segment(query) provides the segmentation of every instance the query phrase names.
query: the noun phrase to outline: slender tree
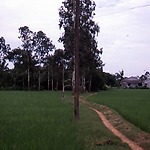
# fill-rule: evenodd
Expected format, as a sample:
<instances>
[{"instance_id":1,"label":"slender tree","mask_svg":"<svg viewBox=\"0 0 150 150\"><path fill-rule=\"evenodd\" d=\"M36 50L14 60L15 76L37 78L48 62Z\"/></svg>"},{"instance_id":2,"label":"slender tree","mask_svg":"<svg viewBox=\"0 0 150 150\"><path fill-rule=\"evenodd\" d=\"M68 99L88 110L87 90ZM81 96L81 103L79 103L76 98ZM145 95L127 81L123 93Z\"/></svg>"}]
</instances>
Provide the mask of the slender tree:
<instances>
[{"instance_id":1,"label":"slender tree","mask_svg":"<svg viewBox=\"0 0 150 150\"><path fill-rule=\"evenodd\" d=\"M16 89L16 86L20 83L16 83L21 79L22 85L19 85L23 87L24 90L25 88L25 78L27 71L26 73L27 68L26 53L25 55L26 51L19 49L21 48L17 48L15 49L14 49L10 52L9 53L8 57L9 61L13 63L14 67L12 72L13 80L13 88Z\"/></svg>"},{"instance_id":2,"label":"slender tree","mask_svg":"<svg viewBox=\"0 0 150 150\"><path fill-rule=\"evenodd\" d=\"M62 85L62 82L58 82L63 80L61 80L62 78L61 74L62 76L62 63L64 59L63 50L61 49L56 49L54 53L53 60L53 71L56 83L55 82L55 86L56 84L55 89L58 90L59 85Z\"/></svg>"},{"instance_id":3,"label":"slender tree","mask_svg":"<svg viewBox=\"0 0 150 150\"><path fill-rule=\"evenodd\" d=\"M47 89L50 90L50 79L51 81L51 89L53 92L54 88L54 56L55 55L51 54L47 56L44 62L44 66L46 67L47 73L47 87L48 85Z\"/></svg>"},{"instance_id":4,"label":"slender tree","mask_svg":"<svg viewBox=\"0 0 150 150\"><path fill-rule=\"evenodd\" d=\"M79 45L80 47L79 40L79 35L80 19L80 8L79 3L80 5L80 0L76 0L76 4L75 19L75 44L74 55L74 59L75 65L74 63L75 68L74 66L75 70L75 83L74 98L74 111L75 119L78 120L79 118Z\"/></svg>"},{"instance_id":5,"label":"slender tree","mask_svg":"<svg viewBox=\"0 0 150 150\"><path fill-rule=\"evenodd\" d=\"M36 33L35 34L33 40L34 51L35 53L35 58L37 62L38 68L39 68L38 71L38 87L39 91L41 87L41 69L45 60L50 54L51 50L52 52L55 47L52 43L52 41L48 38L47 38L46 34L41 31L40 31Z\"/></svg>"},{"instance_id":6,"label":"slender tree","mask_svg":"<svg viewBox=\"0 0 150 150\"><path fill-rule=\"evenodd\" d=\"M120 73L115 73L116 79L118 81L119 87L120 85L121 80L123 80L124 76L123 78L124 74L124 71L122 70L120 71L118 72Z\"/></svg>"},{"instance_id":7,"label":"slender tree","mask_svg":"<svg viewBox=\"0 0 150 150\"><path fill-rule=\"evenodd\" d=\"M6 65L7 65L6 62L7 56L10 49L11 49L9 44L6 44L5 41L4 37L1 37L0 40L0 65L1 69L5 69Z\"/></svg>"},{"instance_id":8,"label":"slender tree","mask_svg":"<svg viewBox=\"0 0 150 150\"><path fill-rule=\"evenodd\" d=\"M11 52L10 50L8 57L9 61L13 63L14 67L12 70L13 78L14 83L13 88L16 88L17 86L21 89L28 89L28 82L26 76L27 78L28 74L27 69L28 71L28 66L29 64L30 68L30 74L34 72L35 72L35 62L34 58L30 55L28 56L28 52L26 50L19 48L15 48L14 50L13 48ZM28 61L27 56L28 58L29 56L30 63L28 64ZM33 78L31 75L31 79L33 80Z\"/></svg>"},{"instance_id":9,"label":"slender tree","mask_svg":"<svg viewBox=\"0 0 150 150\"><path fill-rule=\"evenodd\" d=\"M80 10L80 14L79 31L80 35L79 40L82 44L80 44L79 49L79 64L80 68L79 72L80 74L82 87L85 89L85 84L87 81L85 80L93 79L88 77L86 78L87 75L92 76L91 71L92 70L96 69L102 65L102 62L100 57L101 53L100 52L97 48L97 44L96 37L98 34L100 30L99 26L93 20L95 13L94 13L96 5L94 1L92 0L81 0L79 4ZM60 28L64 28L64 33L62 37L60 37L59 41L63 43L64 45L67 56L68 61L72 61L72 64L74 64L74 49L75 45L74 41L75 33L75 6L75 1L73 0L65 0L59 10L59 17L60 15L59 26ZM70 69L74 70L74 69L73 65ZM90 80L89 83L91 82Z\"/></svg>"},{"instance_id":10,"label":"slender tree","mask_svg":"<svg viewBox=\"0 0 150 150\"><path fill-rule=\"evenodd\" d=\"M3 79L5 71L8 70L7 64L8 65L6 60L7 60L8 53L10 49L11 49L9 44L6 44L4 37L1 37L0 40L0 87L5 86L5 82L4 84L5 81Z\"/></svg>"},{"instance_id":11,"label":"slender tree","mask_svg":"<svg viewBox=\"0 0 150 150\"><path fill-rule=\"evenodd\" d=\"M33 34L34 36L33 32L28 28L30 27L25 26L24 27L20 27L19 29L19 33L20 33L19 39L21 39L21 40L23 44L22 43L22 47L27 53L27 70L28 78L27 76L28 82L28 90L30 90L30 77L31 79L30 74L30 64L31 58L30 60L33 50L33 42L32 38L33 40Z\"/></svg>"}]
</instances>

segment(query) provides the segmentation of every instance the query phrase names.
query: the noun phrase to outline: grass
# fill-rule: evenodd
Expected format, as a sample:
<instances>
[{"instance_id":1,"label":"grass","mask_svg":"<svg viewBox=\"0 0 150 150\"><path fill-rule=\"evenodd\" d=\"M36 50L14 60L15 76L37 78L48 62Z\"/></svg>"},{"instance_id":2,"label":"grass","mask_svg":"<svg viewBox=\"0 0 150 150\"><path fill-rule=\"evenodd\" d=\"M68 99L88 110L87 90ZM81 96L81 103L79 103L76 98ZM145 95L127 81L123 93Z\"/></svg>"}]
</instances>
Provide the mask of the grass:
<instances>
[{"instance_id":1,"label":"grass","mask_svg":"<svg viewBox=\"0 0 150 150\"><path fill-rule=\"evenodd\" d=\"M61 97L63 93L59 92L51 92L45 91L41 92L9 91L0 91L0 149L3 150L60 150L99 150L97 149L105 150L109 149L113 150L125 150L129 149L127 145L124 144L109 131L106 128L101 122L98 116L91 110L87 107L83 105L80 106L80 120L77 122L74 121L73 113L73 109L72 96L70 92L65 93L65 99L62 101ZM113 143L108 145L107 140L111 140ZM98 147L97 142L101 143Z\"/></svg>"},{"instance_id":2,"label":"grass","mask_svg":"<svg viewBox=\"0 0 150 150\"><path fill-rule=\"evenodd\" d=\"M90 101L105 105L113 109L114 109L126 119L138 127L145 131L150 133L150 90L131 89L113 89L111 90L100 92L99 93L88 98Z\"/></svg>"},{"instance_id":3,"label":"grass","mask_svg":"<svg viewBox=\"0 0 150 150\"><path fill-rule=\"evenodd\" d=\"M122 143L120 139L119 139L110 132L104 125L101 121L99 117L95 112L84 105L81 105L80 108L80 120L77 124L78 128L78 136L82 137L83 140L84 138L85 148L87 150L128 150L130 149L126 144ZM110 141L111 143L108 142Z\"/></svg>"},{"instance_id":4,"label":"grass","mask_svg":"<svg viewBox=\"0 0 150 150\"><path fill-rule=\"evenodd\" d=\"M51 149L54 150L58 150L63 148L66 149L81 149L80 143L77 138L76 140L75 127L72 121L72 108L63 102L61 100L61 93L49 92L18 92L0 92L0 145L0 149L5 150L45 150Z\"/></svg>"}]
</instances>

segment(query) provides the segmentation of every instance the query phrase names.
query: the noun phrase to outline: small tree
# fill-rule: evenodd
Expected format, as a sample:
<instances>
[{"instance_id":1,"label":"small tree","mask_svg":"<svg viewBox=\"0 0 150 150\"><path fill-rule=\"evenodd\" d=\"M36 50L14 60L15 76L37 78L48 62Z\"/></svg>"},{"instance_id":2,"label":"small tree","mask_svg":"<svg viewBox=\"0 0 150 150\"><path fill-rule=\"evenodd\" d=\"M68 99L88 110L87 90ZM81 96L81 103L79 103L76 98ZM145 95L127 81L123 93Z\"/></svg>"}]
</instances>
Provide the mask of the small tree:
<instances>
[{"instance_id":1,"label":"small tree","mask_svg":"<svg viewBox=\"0 0 150 150\"><path fill-rule=\"evenodd\" d=\"M120 83L121 81L124 77L123 78L124 74L124 71L122 70L120 71L118 72L120 73L115 73L116 79L118 82L120 87Z\"/></svg>"}]
</instances>

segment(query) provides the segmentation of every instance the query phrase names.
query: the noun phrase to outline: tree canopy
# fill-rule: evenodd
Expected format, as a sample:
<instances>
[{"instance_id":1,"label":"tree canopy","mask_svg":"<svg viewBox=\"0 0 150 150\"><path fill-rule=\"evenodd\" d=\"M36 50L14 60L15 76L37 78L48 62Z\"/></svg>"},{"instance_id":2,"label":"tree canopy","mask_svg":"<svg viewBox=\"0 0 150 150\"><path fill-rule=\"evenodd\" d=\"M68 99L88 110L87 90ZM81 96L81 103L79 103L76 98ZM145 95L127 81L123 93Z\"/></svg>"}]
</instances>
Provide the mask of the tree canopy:
<instances>
[{"instance_id":1,"label":"tree canopy","mask_svg":"<svg viewBox=\"0 0 150 150\"><path fill-rule=\"evenodd\" d=\"M19 38L22 43L17 48L11 49L9 44L5 44L5 40L2 36L0 39L0 80L0 89L4 89L31 90L41 90L45 89L50 90L58 90L64 88L68 89L72 89L73 82L74 66L74 50L75 44L74 40L75 34L75 0L64 0L61 5L59 9L59 21L58 26L64 31L63 35L59 38L59 42L62 42L64 46L64 49L57 49L50 38L42 31L35 32L30 30L29 26L24 26L19 28ZM103 52L103 48L98 48L98 43L96 40L96 36L98 36L100 29L99 25L94 21L96 3L92 0L82 0L79 5L80 9L79 22L79 62L80 86L81 91L87 91L105 89L105 84L114 85L114 76L103 72L103 61L101 60L101 56ZM6 66L10 61L14 67L10 69Z\"/></svg>"},{"instance_id":2,"label":"tree canopy","mask_svg":"<svg viewBox=\"0 0 150 150\"><path fill-rule=\"evenodd\" d=\"M94 70L101 69L103 65L103 63L100 56L102 53L102 49L98 50L97 41L96 42L96 37L100 31L100 28L97 23L93 20L95 13L94 13L96 5L94 1L90 0L82 0L84 1L80 1L80 18L79 33L80 31L79 39L80 43L79 44L79 61L80 71L79 69L81 80L81 85L84 90L87 89L91 90L92 77L92 73ZM62 5L59 10L59 14L60 18L59 23L59 27L64 29L64 33L62 37L60 37L59 41L63 43L65 49L64 50L67 56L66 58L68 61L72 61L72 65L74 64L74 47L75 47L74 43L75 31L74 33L75 27L75 18L74 14L75 10L75 1L73 0L66 0L62 2ZM90 84L87 84L87 88L85 84L86 82ZM75 67L71 66L73 67L69 69L73 69Z\"/></svg>"}]
</instances>

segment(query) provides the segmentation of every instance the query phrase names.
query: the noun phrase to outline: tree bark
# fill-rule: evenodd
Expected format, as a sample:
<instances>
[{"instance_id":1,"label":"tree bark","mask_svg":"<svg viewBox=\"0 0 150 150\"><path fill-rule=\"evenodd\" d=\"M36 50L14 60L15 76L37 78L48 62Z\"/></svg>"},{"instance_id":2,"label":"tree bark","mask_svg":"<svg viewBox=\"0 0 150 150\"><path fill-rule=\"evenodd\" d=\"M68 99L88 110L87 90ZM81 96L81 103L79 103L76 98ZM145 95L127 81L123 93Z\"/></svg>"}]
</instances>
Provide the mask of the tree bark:
<instances>
[{"instance_id":1,"label":"tree bark","mask_svg":"<svg viewBox=\"0 0 150 150\"><path fill-rule=\"evenodd\" d=\"M92 79L91 75L90 74L89 83L89 92L91 92Z\"/></svg>"},{"instance_id":2,"label":"tree bark","mask_svg":"<svg viewBox=\"0 0 150 150\"><path fill-rule=\"evenodd\" d=\"M47 86L48 92L50 88L49 89L50 85L50 68L48 64L48 70L47 81L48 83L47 84L48 88Z\"/></svg>"},{"instance_id":3,"label":"tree bark","mask_svg":"<svg viewBox=\"0 0 150 150\"><path fill-rule=\"evenodd\" d=\"M74 96L75 88L75 66L74 64L74 69L72 73L72 93Z\"/></svg>"},{"instance_id":4,"label":"tree bark","mask_svg":"<svg viewBox=\"0 0 150 150\"><path fill-rule=\"evenodd\" d=\"M25 90L25 85L24 76L22 75L23 76L22 79L23 90Z\"/></svg>"},{"instance_id":5,"label":"tree bark","mask_svg":"<svg viewBox=\"0 0 150 150\"><path fill-rule=\"evenodd\" d=\"M81 88L82 91L80 92L85 92L86 88L85 90L85 72L82 76L82 90Z\"/></svg>"},{"instance_id":6,"label":"tree bark","mask_svg":"<svg viewBox=\"0 0 150 150\"><path fill-rule=\"evenodd\" d=\"M28 92L30 89L30 72L29 65L27 70L28 76Z\"/></svg>"},{"instance_id":7,"label":"tree bark","mask_svg":"<svg viewBox=\"0 0 150 150\"><path fill-rule=\"evenodd\" d=\"M64 93L65 89L64 84L64 60L62 60L62 98L64 98Z\"/></svg>"},{"instance_id":8,"label":"tree bark","mask_svg":"<svg viewBox=\"0 0 150 150\"><path fill-rule=\"evenodd\" d=\"M52 80L51 85L52 83L51 87L52 85L52 92L54 89L54 70L53 57L52 59Z\"/></svg>"},{"instance_id":9,"label":"tree bark","mask_svg":"<svg viewBox=\"0 0 150 150\"><path fill-rule=\"evenodd\" d=\"M55 90L58 91L58 79L56 79L56 85Z\"/></svg>"},{"instance_id":10,"label":"tree bark","mask_svg":"<svg viewBox=\"0 0 150 150\"><path fill-rule=\"evenodd\" d=\"M29 53L27 57L28 66L27 70L28 78L28 92L30 89L30 70L29 61L30 63L29 58Z\"/></svg>"},{"instance_id":11,"label":"tree bark","mask_svg":"<svg viewBox=\"0 0 150 150\"><path fill-rule=\"evenodd\" d=\"M39 72L38 85L38 89L40 92L41 88L41 69L39 67Z\"/></svg>"},{"instance_id":12,"label":"tree bark","mask_svg":"<svg viewBox=\"0 0 150 150\"><path fill-rule=\"evenodd\" d=\"M80 0L76 0L76 5L75 20L75 51L74 49L75 53L74 51L75 57L75 83L74 98L74 112L75 120L78 120L79 118L79 4Z\"/></svg>"}]
</instances>

